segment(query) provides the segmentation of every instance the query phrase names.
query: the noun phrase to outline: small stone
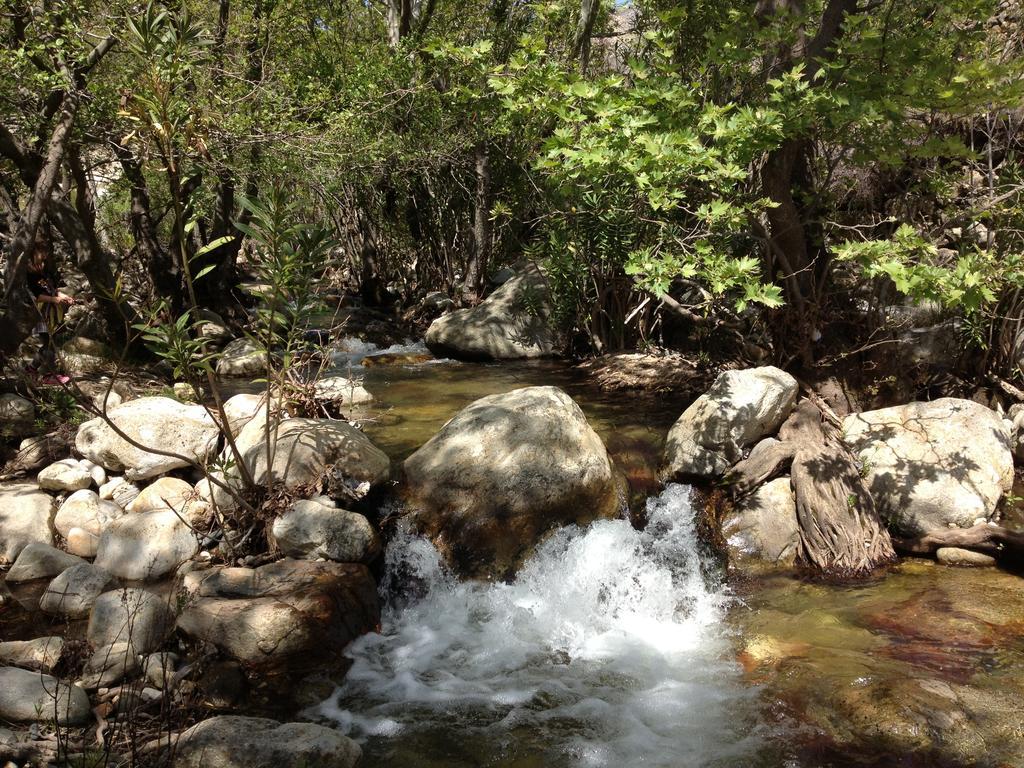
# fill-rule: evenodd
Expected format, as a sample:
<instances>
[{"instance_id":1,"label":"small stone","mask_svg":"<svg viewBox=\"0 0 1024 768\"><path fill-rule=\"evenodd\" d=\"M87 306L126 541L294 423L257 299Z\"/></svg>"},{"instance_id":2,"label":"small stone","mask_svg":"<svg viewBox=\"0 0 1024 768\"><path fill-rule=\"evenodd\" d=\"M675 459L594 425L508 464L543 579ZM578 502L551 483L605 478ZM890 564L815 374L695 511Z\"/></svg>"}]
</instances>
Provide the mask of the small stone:
<instances>
[{"instance_id":1,"label":"small stone","mask_svg":"<svg viewBox=\"0 0 1024 768\"><path fill-rule=\"evenodd\" d=\"M140 657L134 650L131 644L126 642L117 642L97 649L85 664L82 675L81 686L88 690L112 686L126 679L138 675L142 669Z\"/></svg>"},{"instance_id":2,"label":"small stone","mask_svg":"<svg viewBox=\"0 0 1024 768\"><path fill-rule=\"evenodd\" d=\"M92 474L77 460L68 458L58 461L42 469L37 478L39 487L46 490L71 492L90 487L93 482Z\"/></svg>"},{"instance_id":3,"label":"small stone","mask_svg":"<svg viewBox=\"0 0 1024 768\"><path fill-rule=\"evenodd\" d=\"M106 483L107 479L106 472L104 468L86 459L82 459L79 464L84 470L88 471L92 479L92 483L98 488Z\"/></svg>"},{"instance_id":4,"label":"small stone","mask_svg":"<svg viewBox=\"0 0 1024 768\"><path fill-rule=\"evenodd\" d=\"M66 544L69 551L79 556L88 558L95 557L98 547L99 537L79 527L74 527L69 530L66 536Z\"/></svg>"},{"instance_id":5,"label":"small stone","mask_svg":"<svg viewBox=\"0 0 1024 768\"><path fill-rule=\"evenodd\" d=\"M170 684L180 659L177 654L170 652L160 652L151 654L145 657L143 664L144 675L147 681L157 688L163 690L166 685Z\"/></svg>"},{"instance_id":6,"label":"small stone","mask_svg":"<svg viewBox=\"0 0 1024 768\"><path fill-rule=\"evenodd\" d=\"M99 488L99 498L113 501L126 510L130 504L141 492L139 487L122 476L112 478Z\"/></svg>"},{"instance_id":7,"label":"small stone","mask_svg":"<svg viewBox=\"0 0 1024 768\"><path fill-rule=\"evenodd\" d=\"M266 352L248 338L239 338L228 343L221 352L216 364L216 371L218 375L240 377L245 376L252 377L262 375L266 370Z\"/></svg>"},{"instance_id":8,"label":"small stone","mask_svg":"<svg viewBox=\"0 0 1024 768\"><path fill-rule=\"evenodd\" d=\"M952 547L943 547L936 550L936 558L940 563L951 566L972 567L990 567L996 564L995 558L986 554L965 549Z\"/></svg>"},{"instance_id":9,"label":"small stone","mask_svg":"<svg viewBox=\"0 0 1024 768\"><path fill-rule=\"evenodd\" d=\"M55 517L54 524L57 530L66 540L70 538L70 531L75 528L81 529L97 537L115 520L124 515L124 510L114 502L101 499L95 491L84 489L75 492L68 497L60 507ZM90 543L86 540L78 540L73 553L86 557L96 556L96 547L88 548ZM79 551L76 547L84 541L83 551Z\"/></svg>"}]
</instances>

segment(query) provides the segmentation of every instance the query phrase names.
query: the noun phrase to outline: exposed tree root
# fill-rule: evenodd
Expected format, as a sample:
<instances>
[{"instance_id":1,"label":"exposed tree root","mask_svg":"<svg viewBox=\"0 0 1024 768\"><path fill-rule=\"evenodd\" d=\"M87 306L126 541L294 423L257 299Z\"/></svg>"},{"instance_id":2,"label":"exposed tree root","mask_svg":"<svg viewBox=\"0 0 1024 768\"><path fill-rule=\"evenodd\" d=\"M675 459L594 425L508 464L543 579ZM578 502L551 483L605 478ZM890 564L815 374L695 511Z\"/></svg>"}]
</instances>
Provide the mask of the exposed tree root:
<instances>
[{"instance_id":1,"label":"exposed tree root","mask_svg":"<svg viewBox=\"0 0 1024 768\"><path fill-rule=\"evenodd\" d=\"M933 531L918 537L910 538L897 538L893 539L896 550L902 554L911 555L929 555L944 547L953 547L975 551L994 556L997 560L1010 561L1020 564L1024 562L1024 534L1006 529L1002 527L982 523L969 528L952 528Z\"/></svg>"}]
</instances>

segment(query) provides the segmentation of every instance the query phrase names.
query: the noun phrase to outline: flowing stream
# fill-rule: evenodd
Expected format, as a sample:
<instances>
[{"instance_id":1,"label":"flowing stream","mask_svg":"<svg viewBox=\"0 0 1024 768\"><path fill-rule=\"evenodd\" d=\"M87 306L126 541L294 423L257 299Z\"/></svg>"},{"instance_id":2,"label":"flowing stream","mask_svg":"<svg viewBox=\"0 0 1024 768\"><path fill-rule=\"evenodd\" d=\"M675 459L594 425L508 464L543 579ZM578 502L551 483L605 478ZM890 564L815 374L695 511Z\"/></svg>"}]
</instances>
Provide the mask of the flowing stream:
<instances>
[{"instance_id":1,"label":"flowing stream","mask_svg":"<svg viewBox=\"0 0 1024 768\"><path fill-rule=\"evenodd\" d=\"M740 666L730 658L724 618L729 595L703 575L693 524L690 488L673 484L647 503L648 525L638 532L625 520L602 520L584 529L564 528L541 545L513 583L459 582L448 574L430 543L408 535L395 537L388 548L384 592L392 597L385 611L381 633L364 636L347 651L354 662L344 684L318 711L364 744L368 765L445 766L479 765L614 766L734 765L758 749L751 689L742 684Z\"/></svg>"}]
</instances>

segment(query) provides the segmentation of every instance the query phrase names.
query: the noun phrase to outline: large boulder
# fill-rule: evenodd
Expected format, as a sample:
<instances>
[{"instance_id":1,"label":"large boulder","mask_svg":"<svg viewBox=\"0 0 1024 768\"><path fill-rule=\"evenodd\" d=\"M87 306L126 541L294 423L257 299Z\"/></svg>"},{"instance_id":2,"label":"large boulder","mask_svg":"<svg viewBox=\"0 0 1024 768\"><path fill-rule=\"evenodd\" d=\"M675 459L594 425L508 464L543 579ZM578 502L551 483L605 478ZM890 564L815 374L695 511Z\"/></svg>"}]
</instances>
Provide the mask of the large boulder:
<instances>
[{"instance_id":1,"label":"large boulder","mask_svg":"<svg viewBox=\"0 0 1024 768\"><path fill-rule=\"evenodd\" d=\"M35 483L11 483L0 485L0 563L10 563L14 561L25 546L30 543L35 542L52 545L54 541L53 534L53 522L55 511L54 499L46 493L38 489Z\"/></svg>"},{"instance_id":2,"label":"large boulder","mask_svg":"<svg viewBox=\"0 0 1024 768\"><path fill-rule=\"evenodd\" d=\"M17 583L44 578L50 578L70 567L84 562L81 558L44 543L32 542L23 548L6 576L6 582L11 583Z\"/></svg>"},{"instance_id":3,"label":"large boulder","mask_svg":"<svg viewBox=\"0 0 1024 768\"><path fill-rule=\"evenodd\" d=\"M256 569L234 568L192 572L185 577L184 588L193 599L178 619L177 628L193 639L211 643L223 652L244 663L257 665L291 663L310 666L335 658L352 639L376 628L380 617L376 586L368 569L364 565L283 560Z\"/></svg>"},{"instance_id":4,"label":"large boulder","mask_svg":"<svg viewBox=\"0 0 1024 768\"><path fill-rule=\"evenodd\" d=\"M55 722L59 725L82 725L91 718L91 708L88 696L82 688L64 683L46 674L12 667L0 668L0 718L17 722Z\"/></svg>"},{"instance_id":5,"label":"large boulder","mask_svg":"<svg viewBox=\"0 0 1024 768\"><path fill-rule=\"evenodd\" d=\"M96 648L110 647L118 643L128 643L136 654L145 654L158 649L173 629L175 617L167 599L141 588L114 589L99 596L93 605L87 630L87 639Z\"/></svg>"},{"instance_id":6,"label":"large boulder","mask_svg":"<svg viewBox=\"0 0 1024 768\"><path fill-rule=\"evenodd\" d=\"M52 580L40 599L39 606L44 613L71 618L83 618L89 615L94 604L98 598L112 583L113 579L110 574L90 563L79 563L64 570Z\"/></svg>"},{"instance_id":7,"label":"large boulder","mask_svg":"<svg viewBox=\"0 0 1024 768\"><path fill-rule=\"evenodd\" d=\"M998 414L982 405L968 400L945 398L929 402L917 402L848 416L843 422L843 439L861 460L866 481L880 512L896 534L914 536L951 526L970 527L980 518L990 519L1002 494L1011 490L1013 482L1013 463L1009 426Z\"/></svg>"},{"instance_id":8,"label":"large boulder","mask_svg":"<svg viewBox=\"0 0 1024 768\"><path fill-rule=\"evenodd\" d=\"M686 409L670 430L666 441L664 473L667 479L680 479L692 477L707 478L719 476L742 457L743 450L764 437L777 431L792 410L798 393L798 384L792 376L773 366L726 371L719 375L709 390Z\"/></svg>"},{"instance_id":9,"label":"large boulder","mask_svg":"<svg viewBox=\"0 0 1024 768\"><path fill-rule=\"evenodd\" d=\"M449 312L435 320L428 328L425 339L427 346L435 355L471 360L493 360L546 357L557 353L560 343L554 324L548 280L537 266L531 265L505 283L476 307Z\"/></svg>"},{"instance_id":10,"label":"large boulder","mask_svg":"<svg viewBox=\"0 0 1024 768\"><path fill-rule=\"evenodd\" d=\"M112 422L134 441L144 446L176 454L183 458L157 454L138 448L122 438L100 417L81 424L76 437L75 446L79 453L108 470L123 471L128 480L147 479L190 464L186 458L202 463L216 451L219 431L214 421L202 406L183 404L167 397L145 397L129 401L109 410L108 415Z\"/></svg>"},{"instance_id":11,"label":"large boulder","mask_svg":"<svg viewBox=\"0 0 1024 768\"><path fill-rule=\"evenodd\" d=\"M363 515L337 508L331 503L316 499L297 501L283 514L274 521L271 531L272 540L285 556L310 559L323 558L340 562L360 562L369 563L380 551L379 539L372 525Z\"/></svg>"},{"instance_id":12,"label":"large boulder","mask_svg":"<svg viewBox=\"0 0 1024 768\"><path fill-rule=\"evenodd\" d=\"M618 477L600 437L593 431L579 406L563 391L555 387L529 387L479 399L456 414L439 432L405 461L407 499L415 527L431 538L453 565L466 574L506 576L545 534L555 527L617 515L621 506Z\"/></svg>"},{"instance_id":13,"label":"large boulder","mask_svg":"<svg viewBox=\"0 0 1024 768\"><path fill-rule=\"evenodd\" d=\"M126 515L110 523L103 531L99 538L95 564L119 578L135 581L155 580L170 573L197 553L199 546L197 535L173 509Z\"/></svg>"},{"instance_id":14,"label":"large boulder","mask_svg":"<svg viewBox=\"0 0 1024 768\"><path fill-rule=\"evenodd\" d=\"M346 422L329 419L296 418L283 420L277 425L271 460L267 456L265 419L252 419L236 437L236 445L254 481L260 485L266 485L269 479L290 489L324 484L328 495L347 500L363 498L370 489L386 480L390 472L390 459L360 431ZM217 486L211 488L212 498L220 509L230 511L237 506L228 492ZM225 482L235 488L242 488L238 468L233 466L222 476Z\"/></svg>"},{"instance_id":15,"label":"large boulder","mask_svg":"<svg viewBox=\"0 0 1024 768\"><path fill-rule=\"evenodd\" d=\"M84 557L95 557L100 535L110 523L124 515L124 511L115 502L101 499L95 491L84 489L72 493L59 508L54 520L55 527L68 543L68 549L74 554Z\"/></svg>"},{"instance_id":16,"label":"large boulder","mask_svg":"<svg viewBox=\"0 0 1024 768\"><path fill-rule=\"evenodd\" d=\"M281 724L271 719L237 716L217 716L201 722L182 733L173 743L173 768L353 768L361 757L361 750L355 742L334 729L311 723L291 723Z\"/></svg>"},{"instance_id":17,"label":"large boulder","mask_svg":"<svg viewBox=\"0 0 1024 768\"><path fill-rule=\"evenodd\" d=\"M790 566L794 564L800 545L800 537L795 498L788 477L781 477L764 484L753 493L739 502L723 521L722 532L727 542L731 563L742 566L748 563L764 563L773 565Z\"/></svg>"}]
</instances>

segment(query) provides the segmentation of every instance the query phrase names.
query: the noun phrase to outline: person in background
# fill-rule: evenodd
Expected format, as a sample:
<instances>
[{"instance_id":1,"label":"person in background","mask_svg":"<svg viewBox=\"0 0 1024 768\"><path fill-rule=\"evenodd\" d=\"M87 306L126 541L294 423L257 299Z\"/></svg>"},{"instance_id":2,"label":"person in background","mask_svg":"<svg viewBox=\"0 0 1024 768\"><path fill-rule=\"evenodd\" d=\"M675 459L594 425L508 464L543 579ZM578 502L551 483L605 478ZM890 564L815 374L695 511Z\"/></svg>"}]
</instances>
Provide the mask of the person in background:
<instances>
[{"instance_id":1,"label":"person in background","mask_svg":"<svg viewBox=\"0 0 1024 768\"><path fill-rule=\"evenodd\" d=\"M74 303L76 299L58 290L59 277L53 268L48 244L43 237L37 237L27 272L28 284L40 314L40 319L34 330L34 334L39 338L40 347L30 364L28 369L30 373L50 374L43 383L66 383L67 377L51 374L56 360L53 341L53 335L62 318L62 308ZM54 378L54 382L47 381Z\"/></svg>"}]
</instances>

